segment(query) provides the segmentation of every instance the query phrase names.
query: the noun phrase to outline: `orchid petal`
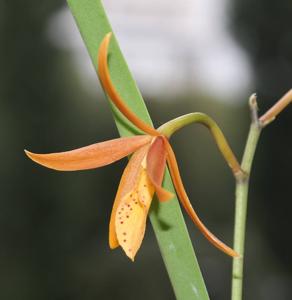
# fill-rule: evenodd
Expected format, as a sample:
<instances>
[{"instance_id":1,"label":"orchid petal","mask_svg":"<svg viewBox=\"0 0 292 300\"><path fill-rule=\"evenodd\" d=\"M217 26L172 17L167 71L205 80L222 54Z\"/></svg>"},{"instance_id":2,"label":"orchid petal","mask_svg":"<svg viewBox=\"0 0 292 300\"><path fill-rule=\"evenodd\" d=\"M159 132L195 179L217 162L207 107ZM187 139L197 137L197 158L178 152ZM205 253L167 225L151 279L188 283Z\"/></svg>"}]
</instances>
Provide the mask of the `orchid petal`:
<instances>
[{"instance_id":1,"label":"orchid petal","mask_svg":"<svg viewBox=\"0 0 292 300\"><path fill-rule=\"evenodd\" d=\"M147 216L154 192L154 188L150 181L146 171L143 166L143 162L147 154L150 145L146 145L134 153L125 170L122 177L114 204L111 216L109 241L111 248L115 248L120 245L130 259L134 260L136 254L141 245L144 236Z\"/></svg>"},{"instance_id":2,"label":"orchid petal","mask_svg":"<svg viewBox=\"0 0 292 300\"><path fill-rule=\"evenodd\" d=\"M166 165L166 153L164 145L163 137L157 137L151 145L148 152L147 157L147 172L150 179L155 188L157 196L160 201L165 201L169 200L174 197L174 194L166 190L161 186L163 179L164 174Z\"/></svg>"},{"instance_id":3,"label":"orchid petal","mask_svg":"<svg viewBox=\"0 0 292 300\"><path fill-rule=\"evenodd\" d=\"M132 112L121 97L115 88L111 80L110 74L107 61L108 53L108 49L112 33L108 33L104 38L100 46L98 54L98 74L104 89L111 99L116 106L123 115L137 127L149 135L156 136L160 135L160 133L152 127L143 121Z\"/></svg>"},{"instance_id":4,"label":"orchid petal","mask_svg":"<svg viewBox=\"0 0 292 300\"><path fill-rule=\"evenodd\" d=\"M141 245L145 231L148 212L152 201L154 192L154 186L152 185L145 169L141 166L137 184L133 190L122 198L118 207L115 220L115 226L117 238L120 245L123 249L128 257L134 261L134 258Z\"/></svg>"},{"instance_id":5,"label":"orchid petal","mask_svg":"<svg viewBox=\"0 0 292 300\"><path fill-rule=\"evenodd\" d=\"M132 192L137 184L139 175L141 168L142 162L146 155L150 145L145 145L135 152L131 158L125 169L121 178L120 182L114 203L111 215L109 230L109 240L110 248L114 249L119 246L119 244L116 233L115 225L115 221L117 209L121 202L124 196Z\"/></svg>"},{"instance_id":6,"label":"orchid petal","mask_svg":"<svg viewBox=\"0 0 292 300\"><path fill-rule=\"evenodd\" d=\"M31 153L31 152L25 150L26 155L37 163L49 168L62 171L70 171L90 169L96 168L110 164L132 153L141 147L150 142L152 137L144 135L141 136L125 137L94 144L70 151L62 152L58 153L42 154Z\"/></svg>"},{"instance_id":7,"label":"orchid petal","mask_svg":"<svg viewBox=\"0 0 292 300\"><path fill-rule=\"evenodd\" d=\"M232 249L223 243L208 230L199 218L192 206L184 188L178 167L175 155L173 151L171 146L166 138L164 140L165 144L165 148L167 153L167 160L170 171L176 191L183 206L190 217L195 224L205 237L216 247L225 253L233 257L238 257L239 255Z\"/></svg>"}]
</instances>

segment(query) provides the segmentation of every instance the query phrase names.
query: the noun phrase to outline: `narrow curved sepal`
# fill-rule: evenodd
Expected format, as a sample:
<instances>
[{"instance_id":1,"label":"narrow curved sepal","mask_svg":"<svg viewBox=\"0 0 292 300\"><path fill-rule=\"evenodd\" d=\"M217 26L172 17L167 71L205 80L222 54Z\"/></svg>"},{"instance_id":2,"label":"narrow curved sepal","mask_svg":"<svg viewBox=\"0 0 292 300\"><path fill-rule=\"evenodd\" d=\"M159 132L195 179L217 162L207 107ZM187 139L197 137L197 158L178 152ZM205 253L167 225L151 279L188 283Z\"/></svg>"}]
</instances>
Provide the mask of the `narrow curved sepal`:
<instances>
[{"instance_id":1,"label":"narrow curved sepal","mask_svg":"<svg viewBox=\"0 0 292 300\"><path fill-rule=\"evenodd\" d=\"M94 144L74 150L64 152L45 154L37 154L25 150L26 155L31 159L37 163L48 168L63 171L71 171L91 169L96 168L110 164L132 153L141 147L151 142L152 137L145 135L140 136L126 137L111 140Z\"/></svg>"},{"instance_id":2,"label":"narrow curved sepal","mask_svg":"<svg viewBox=\"0 0 292 300\"><path fill-rule=\"evenodd\" d=\"M122 114L137 127L147 134L154 136L158 136L160 133L155 129L143 121L132 112L125 103L125 102L119 94L116 89L111 79L107 60L108 56L108 52L109 44L112 36L111 32L106 35L101 43L98 53L98 74L103 87L106 92L112 101Z\"/></svg>"},{"instance_id":3,"label":"narrow curved sepal","mask_svg":"<svg viewBox=\"0 0 292 300\"><path fill-rule=\"evenodd\" d=\"M223 252L232 257L238 257L239 254L219 240L216 236L209 231L199 218L192 206L184 188L177 163L176 158L171 146L166 138L164 138L165 146L167 154L167 160L171 175L176 191L183 206L190 217L194 223L211 244L212 244Z\"/></svg>"}]
</instances>

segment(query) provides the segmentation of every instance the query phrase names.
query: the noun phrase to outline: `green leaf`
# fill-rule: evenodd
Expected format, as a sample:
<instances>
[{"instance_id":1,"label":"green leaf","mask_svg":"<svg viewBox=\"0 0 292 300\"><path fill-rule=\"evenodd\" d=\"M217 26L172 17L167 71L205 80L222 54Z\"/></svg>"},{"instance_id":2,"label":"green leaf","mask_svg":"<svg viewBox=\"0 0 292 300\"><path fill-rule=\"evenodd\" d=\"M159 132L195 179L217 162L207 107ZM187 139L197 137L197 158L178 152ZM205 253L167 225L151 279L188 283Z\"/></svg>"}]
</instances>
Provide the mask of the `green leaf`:
<instances>
[{"instance_id":1,"label":"green leaf","mask_svg":"<svg viewBox=\"0 0 292 300\"><path fill-rule=\"evenodd\" d=\"M182 300L208 300L209 298L199 267L177 199L173 199L165 203L160 203L156 200L154 200L151 208L150 217L163 259L165 264L177 299ZM68 0L69 6L78 26L89 53L96 70L97 64L97 55L99 46L106 33L111 32L112 30L103 7L100 0ZM109 65L112 79L117 89L130 108L143 120L151 124L151 120L148 113L142 97L133 79L117 43L116 38L111 41L109 52ZM132 125L112 106L116 123L121 136L128 136L136 133ZM164 185L170 192L174 190L168 171L164 181Z\"/></svg>"}]
</instances>

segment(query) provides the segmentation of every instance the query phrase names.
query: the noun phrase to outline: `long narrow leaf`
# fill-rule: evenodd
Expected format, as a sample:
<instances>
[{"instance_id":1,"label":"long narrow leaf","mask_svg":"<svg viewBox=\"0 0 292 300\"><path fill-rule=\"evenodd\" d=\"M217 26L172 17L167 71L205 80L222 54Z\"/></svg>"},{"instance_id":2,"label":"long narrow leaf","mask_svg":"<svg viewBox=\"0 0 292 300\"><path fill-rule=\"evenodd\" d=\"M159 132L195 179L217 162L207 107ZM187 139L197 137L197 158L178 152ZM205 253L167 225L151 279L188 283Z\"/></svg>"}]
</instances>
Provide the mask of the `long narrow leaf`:
<instances>
[{"instance_id":1,"label":"long narrow leaf","mask_svg":"<svg viewBox=\"0 0 292 300\"><path fill-rule=\"evenodd\" d=\"M165 203L160 203L155 199L151 208L150 217L163 259L165 263L177 300L207 300L209 299L206 289L185 224L177 199L173 199ZM95 68L97 67L97 55L99 46L105 34L112 30L103 7L100 0L68 0L69 6L78 26ZM125 100L130 108L143 120L151 125L151 120L148 113L141 95L122 55L115 38L111 43L109 54L109 65L112 78L115 85L120 94ZM135 130L131 124L113 108L115 120L121 137L136 134ZM174 189L168 171L164 181L164 187L168 190L174 192Z\"/></svg>"}]
</instances>

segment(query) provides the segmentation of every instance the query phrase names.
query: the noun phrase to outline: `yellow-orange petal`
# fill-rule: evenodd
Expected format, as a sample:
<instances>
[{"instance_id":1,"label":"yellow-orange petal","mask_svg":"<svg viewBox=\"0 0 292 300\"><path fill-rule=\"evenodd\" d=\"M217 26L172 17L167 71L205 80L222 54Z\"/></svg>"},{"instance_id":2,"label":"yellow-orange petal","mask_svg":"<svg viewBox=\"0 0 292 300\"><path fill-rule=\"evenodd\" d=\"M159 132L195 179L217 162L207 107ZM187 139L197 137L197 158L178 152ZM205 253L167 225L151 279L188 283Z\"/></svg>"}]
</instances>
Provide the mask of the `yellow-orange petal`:
<instances>
[{"instance_id":1,"label":"yellow-orange petal","mask_svg":"<svg viewBox=\"0 0 292 300\"><path fill-rule=\"evenodd\" d=\"M98 143L77 149L70 151L46 154L37 154L25 150L25 152L29 158L39 164L52 169L63 171L70 171L91 169L96 168L110 164L132 153L146 144L150 143L152 137L146 135L137 136L120 138Z\"/></svg>"},{"instance_id":2,"label":"yellow-orange petal","mask_svg":"<svg viewBox=\"0 0 292 300\"><path fill-rule=\"evenodd\" d=\"M104 89L111 99L115 105L125 117L133 123L137 127L149 135L156 136L161 135L158 131L146 123L134 114L128 107L115 88L113 84L111 79L107 61L108 53L108 48L112 34L110 31L104 38L100 46L98 53L98 74Z\"/></svg>"},{"instance_id":3,"label":"yellow-orange petal","mask_svg":"<svg viewBox=\"0 0 292 300\"><path fill-rule=\"evenodd\" d=\"M154 192L154 188L150 181L146 171L142 166L140 169L138 181L134 189L123 197L122 197L117 209L115 220L115 226L117 238L120 245L130 259L134 261L134 258L141 245L145 231L148 212L151 204Z\"/></svg>"},{"instance_id":4,"label":"yellow-orange petal","mask_svg":"<svg viewBox=\"0 0 292 300\"><path fill-rule=\"evenodd\" d=\"M161 187L165 171L166 163L166 154L163 137L156 137L151 145L147 154L147 172L150 179L155 188L156 195L160 201L167 201L174 197L173 193L172 193Z\"/></svg>"},{"instance_id":5,"label":"yellow-orange petal","mask_svg":"<svg viewBox=\"0 0 292 300\"><path fill-rule=\"evenodd\" d=\"M170 171L174 185L180 200L183 206L190 217L195 224L202 233L212 244L223 252L230 256L234 257L238 257L240 255L222 242L209 231L199 218L192 206L184 188L178 167L174 152L173 152L172 148L167 139L164 139L166 152L167 152L167 160Z\"/></svg>"},{"instance_id":6,"label":"yellow-orange petal","mask_svg":"<svg viewBox=\"0 0 292 300\"><path fill-rule=\"evenodd\" d=\"M117 238L116 231L115 221L117 209L121 202L124 196L133 191L137 184L141 170L142 163L149 148L149 145L145 145L135 152L130 159L124 171L120 181L117 193L115 199L111 215L109 229L109 243L111 250L119 246L119 242Z\"/></svg>"}]
</instances>

